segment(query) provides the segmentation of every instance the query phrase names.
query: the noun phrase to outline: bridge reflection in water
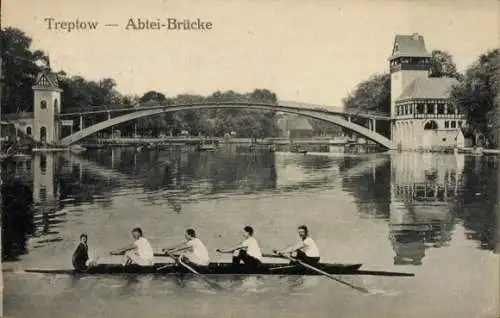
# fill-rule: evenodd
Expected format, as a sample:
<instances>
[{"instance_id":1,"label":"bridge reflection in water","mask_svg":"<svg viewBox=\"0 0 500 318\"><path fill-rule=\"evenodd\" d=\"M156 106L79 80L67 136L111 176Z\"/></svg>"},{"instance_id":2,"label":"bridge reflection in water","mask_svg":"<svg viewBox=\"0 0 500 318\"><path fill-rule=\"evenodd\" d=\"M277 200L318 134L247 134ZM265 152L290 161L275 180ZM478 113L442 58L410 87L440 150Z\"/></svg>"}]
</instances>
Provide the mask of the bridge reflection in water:
<instances>
[{"instance_id":1,"label":"bridge reflection in water","mask_svg":"<svg viewBox=\"0 0 500 318\"><path fill-rule=\"evenodd\" d=\"M68 155L41 155L4 162L2 194L3 198L3 238L2 243L4 260L14 260L27 251L26 239L31 239L29 248L37 248L63 239L59 232L65 221L67 212L76 217L85 211L85 205L96 204L105 208L113 205L113 197L138 193L144 205L161 205L166 207L166 213L183 213L183 205L188 201L205 200L258 192L293 192L310 188L317 189L337 188L340 182L343 191L353 196L362 216L386 220L391 244L394 251L394 264L421 265L429 248L446 248L451 239L456 222L460 220L466 229L468 238L479 242L478 247L493 250L496 242L496 220L494 210L497 185L496 178L487 178L497 171L497 162L474 157L428 154L408 154L352 156L318 156L230 151L217 153L142 151L116 148L111 150L89 152L85 157Z\"/></svg>"}]
</instances>

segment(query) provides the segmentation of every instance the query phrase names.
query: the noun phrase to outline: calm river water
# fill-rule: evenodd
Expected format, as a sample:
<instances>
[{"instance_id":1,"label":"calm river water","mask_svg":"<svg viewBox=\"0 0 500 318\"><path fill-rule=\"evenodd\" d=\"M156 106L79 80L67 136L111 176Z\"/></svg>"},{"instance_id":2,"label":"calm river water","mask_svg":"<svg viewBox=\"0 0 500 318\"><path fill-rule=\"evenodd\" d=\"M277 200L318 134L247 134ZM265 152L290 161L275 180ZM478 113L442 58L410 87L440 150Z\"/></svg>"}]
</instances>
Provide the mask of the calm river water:
<instances>
[{"instance_id":1,"label":"calm river water","mask_svg":"<svg viewBox=\"0 0 500 318\"><path fill-rule=\"evenodd\" d=\"M22 318L67 317L222 317L498 317L499 257L495 248L497 241L498 162L496 158L418 153L348 155L253 152L232 148L210 153L159 150L143 151L121 149L88 152L80 156L64 154L17 159L4 166L2 241L5 316ZM227 247L240 240L240 228L252 224L264 251L284 247L296 241L296 226L307 223L322 253L322 260L328 262L360 262L367 269L413 272L416 276L412 278L365 276L344 276L345 280L372 290L370 294L363 294L323 277L223 277L216 279L231 292L216 291L196 279L179 280L175 277L127 276L79 277L22 273L23 268L67 268L71 266L71 255L82 232L88 233L91 252L103 262L121 262L121 258L108 256L108 252L131 242L130 229L140 225L156 250L182 241L185 228L193 227L208 247L214 260L227 262L230 256L217 254L214 249Z\"/></svg>"}]
</instances>

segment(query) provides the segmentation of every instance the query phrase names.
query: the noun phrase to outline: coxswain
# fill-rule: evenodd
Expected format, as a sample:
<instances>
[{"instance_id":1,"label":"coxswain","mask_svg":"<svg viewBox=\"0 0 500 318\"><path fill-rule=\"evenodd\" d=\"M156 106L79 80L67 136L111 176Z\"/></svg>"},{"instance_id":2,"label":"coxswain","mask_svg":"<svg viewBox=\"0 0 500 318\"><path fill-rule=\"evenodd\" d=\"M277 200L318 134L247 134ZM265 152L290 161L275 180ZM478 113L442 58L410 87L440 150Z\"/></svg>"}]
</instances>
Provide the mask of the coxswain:
<instances>
[{"instance_id":1,"label":"coxswain","mask_svg":"<svg viewBox=\"0 0 500 318\"><path fill-rule=\"evenodd\" d=\"M87 234L81 234L80 237L80 242L76 249L75 250L72 257L72 263L74 268L78 271L84 271L88 269L88 267L93 265L93 262L89 261L88 248L88 243L87 245L88 238Z\"/></svg>"},{"instance_id":2,"label":"coxswain","mask_svg":"<svg viewBox=\"0 0 500 318\"><path fill-rule=\"evenodd\" d=\"M273 251L276 253L289 253L291 257L309 264L319 263L320 259L320 254L316 244L313 239L309 236L309 232L307 226L302 225L298 227L298 234L300 238L299 242L293 246L279 251Z\"/></svg>"},{"instance_id":3,"label":"coxswain","mask_svg":"<svg viewBox=\"0 0 500 318\"><path fill-rule=\"evenodd\" d=\"M185 231L185 237L186 241L176 246L167 249L163 249L163 252L178 257L183 261L191 263L195 265L199 265L204 266L208 265L210 261L208 250L200 239L196 237L196 233L195 230L190 228Z\"/></svg>"},{"instance_id":4,"label":"coxswain","mask_svg":"<svg viewBox=\"0 0 500 318\"><path fill-rule=\"evenodd\" d=\"M143 237L143 232L141 228L134 228L131 232L134 239L135 239L134 243L130 245L110 253L113 255L121 255L125 252L125 259L124 266L133 264L141 266L152 266L154 263L154 254L153 249L150 243L147 239Z\"/></svg>"},{"instance_id":5,"label":"coxswain","mask_svg":"<svg viewBox=\"0 0 500 318\"><path fill-rule=\"evenodd\" d=\"M253 236L255 230L250 226L245 226L243 229L243 235L244 239L241 243L230 249L224 250L218 249L217 251L221 253L233 253L233 259L232 261L234 265L242 263L250 267L256 267L261 264L262 256L261 250L259 245L257 241Z\"/></svg>"}]
</instances>

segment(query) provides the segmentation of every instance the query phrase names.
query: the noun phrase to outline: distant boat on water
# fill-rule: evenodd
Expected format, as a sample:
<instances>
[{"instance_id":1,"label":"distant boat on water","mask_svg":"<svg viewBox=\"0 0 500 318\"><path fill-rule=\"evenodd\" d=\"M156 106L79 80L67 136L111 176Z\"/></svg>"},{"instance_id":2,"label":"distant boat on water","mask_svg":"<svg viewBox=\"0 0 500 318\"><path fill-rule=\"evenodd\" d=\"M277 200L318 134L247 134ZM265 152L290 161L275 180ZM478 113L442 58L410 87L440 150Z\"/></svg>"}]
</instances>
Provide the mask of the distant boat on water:
<instances>
[{"instance_id":1,"label":"distant boat on water","mask_svg":"<svg viewBox=\"0 0 500 318\"><path fill-rule=\"evenodd\" d=\"M212 144L207 144L203 145L198 145L196 149L196 151L202 152L207 151L214 151L216 150L216 146Z\"/></svg>"},{"instance_id":2,"label":"distant boat on water","mask_svg":"<svg viewBox=\"0 0 500 318\"><path fill-rule=\"evenodd\" d=\"M307 154L308 151L304 149L291 149L291 153L296 153L305 154L303 155Z\"/></svg>"}]
</instances>

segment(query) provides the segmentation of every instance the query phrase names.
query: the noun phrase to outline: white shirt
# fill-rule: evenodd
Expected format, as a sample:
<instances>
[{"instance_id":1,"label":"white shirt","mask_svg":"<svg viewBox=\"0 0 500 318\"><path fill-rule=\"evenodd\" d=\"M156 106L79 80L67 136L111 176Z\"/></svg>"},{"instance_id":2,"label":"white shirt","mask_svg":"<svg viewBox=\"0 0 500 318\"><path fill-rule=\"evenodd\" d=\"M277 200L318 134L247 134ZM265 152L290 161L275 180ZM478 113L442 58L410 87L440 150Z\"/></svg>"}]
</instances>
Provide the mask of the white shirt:
<instances>
[{"instance_id":1,"label":"white shirt","mask_svg":"<svg viewBox=\"0 0 500 318\"><path fill-rule=\"evenodd\" d=\"M320 257L320 254L318 249L313 239L309 237L306 237L303 241L298 243L297 246L303 246L299 249L301 250L309 257Z\"/></svg>"},{"instance_id":2,"label":"white shirt","mask_svg":"<svg viewBox=\"0 0 500 318\"><path fill-rule=\"evenodd\" d=\"M210 262L209 254L208 251L205 246L201 240L197 238L193 238L186 243L186 245L192 248L192 252L191 255L187 255L190 261L199 265L208 265Z\"/></svg>"},{"instance_id":3,"label":"white shirt","mask_svg":"<svg viewBox=\"0 0 500 318\"><path fill-rule=\"evenodd\" d=\"M248 255L260 260L262 259L262 255L261 250L257 241L254 237L250 237L248 238L242 242L242 247L246 247L246 251Z\"/></svg>"},{"instance_id":4,"label":"white shirt","mask_svg":"<svg viewBox=\"0 0 500 318\"><path fill-rule=\"evenodd\" d=\"M153 261L154 259L154 254L153 249L151 245L148 240L143 237L141 237L135 241L134 244L137 248L137 253L142 260Z\"/></svg>"}]
</instances>

